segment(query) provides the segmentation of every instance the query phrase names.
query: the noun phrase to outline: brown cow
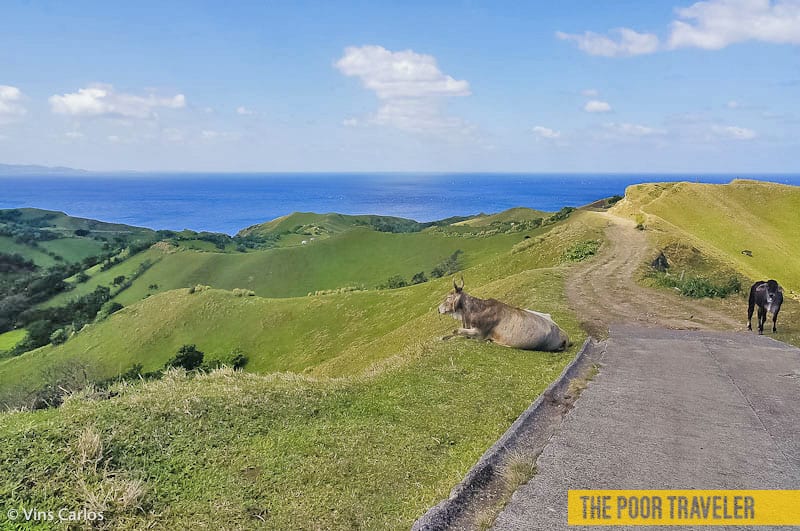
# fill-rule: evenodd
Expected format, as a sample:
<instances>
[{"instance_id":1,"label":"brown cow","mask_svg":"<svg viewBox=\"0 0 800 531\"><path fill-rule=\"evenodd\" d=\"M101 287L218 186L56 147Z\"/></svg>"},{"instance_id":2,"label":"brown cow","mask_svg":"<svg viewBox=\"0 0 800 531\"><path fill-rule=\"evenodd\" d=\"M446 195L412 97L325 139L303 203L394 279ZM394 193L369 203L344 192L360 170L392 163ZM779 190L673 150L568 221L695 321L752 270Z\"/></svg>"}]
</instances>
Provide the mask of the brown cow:
<instances>
[{"instance_id":1,"label":"brown cow","mask_svg":"<svg viewBox=\"0 0 800 531\"><path fill-rule=\"evenodd\" d=\"M463 278L459 287L454 280L454 288L439 306L439 314L448 314L462 322L462 327L454 331L453 335L443 339L448 339L457 335L478 339L486 339L502 345L518 349L548 351L562 351L570 345L568 335L546 314L517 308L493 299L484 300L472 296L463 291Z\"/></svg>"}]
</instances>

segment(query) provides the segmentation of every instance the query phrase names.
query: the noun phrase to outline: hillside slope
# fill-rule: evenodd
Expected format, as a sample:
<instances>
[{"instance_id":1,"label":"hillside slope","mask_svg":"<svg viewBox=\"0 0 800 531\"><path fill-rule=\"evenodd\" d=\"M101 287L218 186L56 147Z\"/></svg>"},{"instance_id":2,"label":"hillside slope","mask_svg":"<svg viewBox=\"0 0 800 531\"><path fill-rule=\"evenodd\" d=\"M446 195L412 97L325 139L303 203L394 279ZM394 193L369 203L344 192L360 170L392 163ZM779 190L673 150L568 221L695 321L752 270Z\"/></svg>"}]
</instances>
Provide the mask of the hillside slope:
<instances>
[{"instance_id":1,"label":"hillside slope","mask_svg":"<svg viewBox=\"0 0 800 531\"><path fill-rule=\"evenodd\" d=\"M643 222L656 232L655 238L665 235L680 239L697 247L715 259L727 263L753 280L775 278L789 290L800 291L800 262L796 258L800 243L800 187L748 180L735 180L728 184L722 185L690 183L666 183L634 185L628 188L624 198L611 211ZM744 250L750 251L753 255L742 254Z\"/></svg>"},{"instance_id":2,"label":"hillside slope","mask_svg":"<svg viewBox=\"0 0 800 531\"><path fill-rule=\"evenodd\" d=\"M568 268L563 255L575 242L600 237L602 227L579 212L565 222L541 229L525 241L518 233L515 247L497 251L464 272L468 292L551 313L575 342L570 350L559 354L520 351L483 342L439 339L456 326L450 317L438 315L435 308L451 287L451 277L405 288L281 299L239 296L223 290L172 291L147 298L88 328L59 347L46 347L0 363L0 383L37 381L70 360L83 360L85 370L119 371L135 361L160 367L183 342L192 342L211 356L236 346L251 358L246 371L286 371L261 375L224 370L190 377L172 371L156 382L115 384L107 391L87 391L54 410L0 414L0 516L10 507L84 507L104 511L107 526L121 529L241 528L407 529L418 515L444 497L483 452L566 365L585 337L561 294Z\"/></svg>"}]
</instances>

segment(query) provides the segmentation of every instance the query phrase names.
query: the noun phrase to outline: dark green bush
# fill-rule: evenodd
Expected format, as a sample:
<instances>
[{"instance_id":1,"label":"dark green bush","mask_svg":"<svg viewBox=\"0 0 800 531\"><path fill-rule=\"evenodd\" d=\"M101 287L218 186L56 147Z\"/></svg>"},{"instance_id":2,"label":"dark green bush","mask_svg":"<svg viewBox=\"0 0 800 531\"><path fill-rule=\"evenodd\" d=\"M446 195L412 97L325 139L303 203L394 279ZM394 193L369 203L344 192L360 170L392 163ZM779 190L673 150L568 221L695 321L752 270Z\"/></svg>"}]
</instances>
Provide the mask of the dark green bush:
<instances>
[{"instance_id":1,"label":"dark green bush","mask_svg":"<svg viewBox=\"0 0 800 531\"><path fill-rule=\"evenodd\" d=\"M181 367L187 370L193 370L199 368L203 362L204 353L198 350L194 344L188 344L182 346L176 355L165 364L165 367Z\"/></svg>"}]
</instances>

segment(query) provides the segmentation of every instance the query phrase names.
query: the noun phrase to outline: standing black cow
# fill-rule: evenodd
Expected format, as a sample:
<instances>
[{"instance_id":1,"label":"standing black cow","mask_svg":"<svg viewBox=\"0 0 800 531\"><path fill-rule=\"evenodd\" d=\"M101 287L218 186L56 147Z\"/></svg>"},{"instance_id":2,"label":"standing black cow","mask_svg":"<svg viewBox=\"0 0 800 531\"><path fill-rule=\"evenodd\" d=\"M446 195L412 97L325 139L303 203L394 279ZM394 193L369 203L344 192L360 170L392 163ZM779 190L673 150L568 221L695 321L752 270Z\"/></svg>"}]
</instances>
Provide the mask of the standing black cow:
<instances>
[{"instance_id":1,"label":"standing black cow","mask_svg":"<svg viewBox=\"0 0 800 531\"><path fill-rule=\"evenodd\" d=\"M750 290L748 309L748 330L752 330L751 322L754 308L757 304L758 308L758 326L759 334L763 334L764 323L766 322L768 312L772 313L773 317L773 333L777 331L776 324L777 319L783 300L783 290L775 280L759 281L753 284Z\"/></svg>"}]
</instances>

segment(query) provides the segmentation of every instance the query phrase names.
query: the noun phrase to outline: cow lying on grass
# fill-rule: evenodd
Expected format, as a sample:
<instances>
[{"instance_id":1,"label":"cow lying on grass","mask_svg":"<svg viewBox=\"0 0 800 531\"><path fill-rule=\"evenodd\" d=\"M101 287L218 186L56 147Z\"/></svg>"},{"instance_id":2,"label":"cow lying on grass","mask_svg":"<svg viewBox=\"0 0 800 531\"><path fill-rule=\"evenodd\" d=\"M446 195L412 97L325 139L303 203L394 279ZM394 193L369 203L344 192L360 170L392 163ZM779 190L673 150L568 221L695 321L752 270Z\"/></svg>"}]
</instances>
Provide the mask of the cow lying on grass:
<instances>
[{"instance_id":1,"label":"cow lying on grass","mask_svg":"<svg viewBox=\"0 0 800 531\"><path fill-rule=\"evenodd\" d=\"M486 339L504 346L528 350L551 351L562 351L570 345L568 335L546 314L517 308L493 299L484 300L472 296L463 291L463 278L459 287L454 280L454 288L439 306L439 314L448 314L462 322L462 327L454 331L453 335L442 338L448 339L457 335L478 339Z\"/></svg>"}]
</instances>

